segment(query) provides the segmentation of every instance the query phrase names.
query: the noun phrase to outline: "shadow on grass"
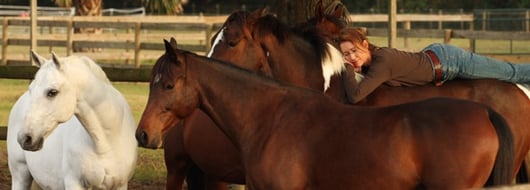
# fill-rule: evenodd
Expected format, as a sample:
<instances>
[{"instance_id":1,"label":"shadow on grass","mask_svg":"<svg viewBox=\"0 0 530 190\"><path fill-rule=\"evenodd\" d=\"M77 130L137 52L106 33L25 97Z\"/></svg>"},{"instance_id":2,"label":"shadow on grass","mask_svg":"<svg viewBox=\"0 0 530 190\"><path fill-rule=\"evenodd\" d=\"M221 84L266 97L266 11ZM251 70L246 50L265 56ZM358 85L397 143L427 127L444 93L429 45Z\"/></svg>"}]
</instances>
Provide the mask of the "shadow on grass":
<instances>
[{"instance_id":1,"label":"shadow on grass","mask_svg":"<svg viewBox=\"0 0 530 190\"><path fill-rule=\"evenodd\" d=\"M129 188L127 189L134 190L140 190L148 189L146 190L157 189L164 189L165 185L166 171L164 162L163 151L162 149L158 150L153 150L141 148L138 148L138 159L137 166L134 177L129 183ZM0 143L0 189L10 189L11 183L11 176L9 172L7 154L7 148L6 141L2 140Z\"/></svg>"}]
</instances>

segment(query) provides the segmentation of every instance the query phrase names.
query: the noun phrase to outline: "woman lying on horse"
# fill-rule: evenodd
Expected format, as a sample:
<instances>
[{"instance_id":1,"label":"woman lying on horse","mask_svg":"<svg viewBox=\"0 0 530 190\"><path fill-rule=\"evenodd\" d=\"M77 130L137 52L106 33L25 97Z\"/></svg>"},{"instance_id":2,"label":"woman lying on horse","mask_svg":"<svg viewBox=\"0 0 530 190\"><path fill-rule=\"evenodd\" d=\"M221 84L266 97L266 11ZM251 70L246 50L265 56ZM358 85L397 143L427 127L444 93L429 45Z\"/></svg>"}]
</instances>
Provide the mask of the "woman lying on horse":
<instances>
[{"instance_id":1,"label":"woman lying on horse","mask_svg":"<svg viewBox=\"0 0 530 190\"><path fill-rule=\"evenodd\" d=\"M419 52L408 52L386 47L378 47L368 42L368 39L363 31L355 28L346 28L341 31L339 36L340 48L344 58L347 63L347 69L344 79L347 97L351 103L356 103L362 100L372 92L379 86L384 83L391 86L414 86L427 84L432 82L435 86L440 86L446 81L457 78L468 79L497 79L508 82L519 83L530 83L530 64L515 64L497 60L484 56L472 53L460 48L451 45L435 43L430 45ZM365 76L363 80L359 81L355 80L356 72L360 72Z\"/></svg>"}]
</instances>

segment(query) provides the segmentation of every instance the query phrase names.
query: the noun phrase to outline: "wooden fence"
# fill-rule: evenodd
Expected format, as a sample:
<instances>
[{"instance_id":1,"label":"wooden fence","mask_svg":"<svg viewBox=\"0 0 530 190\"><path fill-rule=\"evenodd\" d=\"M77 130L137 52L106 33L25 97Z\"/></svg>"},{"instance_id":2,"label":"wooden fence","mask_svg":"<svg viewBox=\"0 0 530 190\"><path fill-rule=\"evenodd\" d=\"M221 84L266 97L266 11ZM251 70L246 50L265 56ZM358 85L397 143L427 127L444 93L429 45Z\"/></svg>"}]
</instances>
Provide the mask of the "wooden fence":
<instances>
[{"instance_id":1,"label":"wooden fence","mask_svg":"<svg viewBox=\"0 0 530 190\"><path fill-rule=\"evenodd\" d=\"M69 16L67 17L39 17L37 23L40 33L37 37L37 43L39 47L46 47L50 50L63 48L66 55L79 54L84 54L96 60L121 60L135 67L140 67L142 61L156 59L163 49L162 40L171 37L175 37L182 48L197 52L206 52L209 48L209 42L212 35L226 18L226 16L119 16L87 17ZM408 47L407 37L436 38L443 38L446 43L453 38L466 38L470 40L470 50L475 51L475 39L530 40L530 32L493 32L466 30L450 30L441 28L443 22L473 22L473 16L468 14L448 15L428 15L404 14L397 17L397 21L403 23L403 28L398 30L398 37L405 37L404 46ZM28 33L23 31L28 29L30 22L29 18L9 17L2 17L2 38L0 42L2 49L0 60L0 65L14 64L18 65L22 64L29 65L29 55L27 50L15 52L22 46L29 47L30 41ZM386 22L388 18L386 15L376 15L353 15L349 18L355 23L364 22ZM411 29L411 22L439 22L439 30ZM100 28L103 32L99 34L86 34L74 33L74 28ZM385 37L389 34L386 29L376 29L368 28L368 35ZM88 48L96 51L92 52L74 52L74 50Z\"/></svg>"},{"instance_id":2,"label":"wooden fence","mask_svg":"<svg viewBox=\"0 0 530 190\"><path fill-rule=\"evenodd\" d=\"M174 37L179 41L186 42L180 44L182 48L193 51L204 52L209 48L207 42L212 34L214 22L221 22L225 20L216 21L216 17L210 18L210 21L204 17L197 16L183 17L154 16L146 17L115 17L39 17L37 24L40 29L40 33L37 37L37 43L39 47L62 48L66 48L66 55L73 55L75 49L92 49L97 51L90 53L81 53L87 54L95 59L116 59L116 58L133 60L134 66L139 67L142 59L141 55L142 51L149 50L163 50L162 40L170 37ZM29 18L22 18L4 17L2 20L2 49L1 62L3 65L20 63L27 64L29 60L29 55L25 52L17 55L8 54L8 50L13 46L29 46L30 42L29 35L10 31L22 30L30 24ZM99 28L103 32L99 34L86 34L74 33L74 28ZM116 49L121 51L106 51L110 49ZM105 52L101 51L99 51L105 48Z\"/></svg>"}]
</instances>

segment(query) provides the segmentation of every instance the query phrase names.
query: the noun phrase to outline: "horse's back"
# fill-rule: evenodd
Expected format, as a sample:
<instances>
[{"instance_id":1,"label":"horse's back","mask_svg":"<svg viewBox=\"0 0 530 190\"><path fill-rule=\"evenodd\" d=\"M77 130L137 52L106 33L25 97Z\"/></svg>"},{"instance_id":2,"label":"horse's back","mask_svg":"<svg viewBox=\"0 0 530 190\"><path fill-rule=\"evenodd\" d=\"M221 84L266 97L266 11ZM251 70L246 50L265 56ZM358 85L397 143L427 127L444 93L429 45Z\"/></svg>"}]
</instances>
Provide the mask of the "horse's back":
<instances>
[{"instance_id":1,"label":"horse's back","mask_svg":"<svg viewBox=\"0 0 530 190\"><path fill-rule=\"evenodd\" d=\"M495 165L498 153L502 143L508 142L507 146L502 148L509 148L513 147L513 138L504 139L498 134L499 130L509 131L508 127L504 125L498 126L491 120L491 112L493 112L488 106L470 101L447 98L434 98L408 104L410 107L407 112L411 113L410 117L406 116L403 118L410 121L404 122L403 127L412 129L409 132L413 134L415 153L421 159L423 164L418 167L423 174L437 174L435 175L425 175L423 179L423 184L432 187L448 187L447 184L467 184L471 186L482 186L493 170L493 167L485 167ZM436 150L446 152L443 154L433 154L432 150ZM494 166L496 167L508 167L509 173L514 170L508 166ZM451 183L442 182L442 179L450 179ZM398 113L404 110L398 109ZM401 141L395 141L396 145ZM509 159L513 159L511 153ZM480 173L489 175L477 175ZM394 106L400 108L403 106Z\"/></svg>"},{"instance_id":2,"label":"horse's back","mask_svg":"<svg viewBox=\"0 0 530 190\"><path fill-rule=\"evenodd\" d=\"M446 82L443 86L437 87L430 85L410 87L397 87L381 86L363 101L360 105L375 105L382 106L399 104L435 97L443 97L454 98L472 101L487 105L500 114L505 118L514 136L514 143L517 150L516 163L521 163L527 153L530 145L526 139L530 139L530 128L526 126L530 123L530 117L523 116L530 114L530 98L525 94L524 89L519 88L516 84L490 79L483 79L471 80L459 79Z\"/></svg>"},{"instance_id":3,"label":"horse's back","mask_svg":"<svg viewBox=\"0 0 530 190\"><path fill-rule=\"evenodd\" d=\"M353 160L364 176L370 179L393 179L395 187L415 185L436 188L454 189L483 186L493 168L488 166L493 166L499 149L499 138L489 118L489 108L484 105L469 101L446 98L433 98L415 102L386 107L372 107L364 109L352 108L352 115L348 121L354 129L336 133L341 136L335 135L333 141L323 141L319 144L333 142L337 143L339 137L349 133L352 137L342 138L343 146L354 147L362 152L366 160L362 163L358 158L359 152L349 152L341 156L350 159L336 159L337 164L343 162L351 165ZM352 138L356 139L355 143L347 141ZM388 184L382 183L377 185L383 187ZM419 180L423 184L413 184ZM331 147L340 146L340 144L336 144ZM366 185L359 182L361 186Z\"/></svg>"}]
</instances>

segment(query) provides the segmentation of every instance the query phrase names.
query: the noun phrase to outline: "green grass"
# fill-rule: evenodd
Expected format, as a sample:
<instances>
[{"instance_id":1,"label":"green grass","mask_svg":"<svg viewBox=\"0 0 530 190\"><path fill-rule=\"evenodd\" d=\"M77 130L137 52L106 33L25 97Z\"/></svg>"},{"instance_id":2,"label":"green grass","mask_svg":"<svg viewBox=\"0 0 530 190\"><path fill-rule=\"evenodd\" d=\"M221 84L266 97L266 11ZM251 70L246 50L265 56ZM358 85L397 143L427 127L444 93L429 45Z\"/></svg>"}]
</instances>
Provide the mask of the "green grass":
<instances>
[{"instance_id":1,"label":"green grass","mask_svg":"<svg viewBox=\"0 0 530 190\"><path fill-rule=\"evenodd\" d=\"M19 97L20 96L27 90L29 84L29 80L18 80L4 79L0 79L0 90L1 88L0 95L0 126L7 126L7 123L10 109Z\"/></svg>"},{"instance_id":2,"label":"green grass","mask_svg":"<svg viewBox=\"0 0 530 190\"><path fill-rule=\"evenodd\" d=\"M166 172L163 155L163 150L155 150L140 148L138 148L138 162L134 177L131 182L138 186L138 184L143 186L148 185L161 185L165 184L165 178ZM29 80L0 79L0 126L6 126L7 124L9 112L16 100L26 91L29 84ZM147 102L148 90L148 83L135 83L115 82L114 85L125 97L129 103L129 104L137 123ZM6 184L10 183L10 177L7 165L7 153L5 141L0 141L0 184Z\"/></svg>"}]
</instances>

